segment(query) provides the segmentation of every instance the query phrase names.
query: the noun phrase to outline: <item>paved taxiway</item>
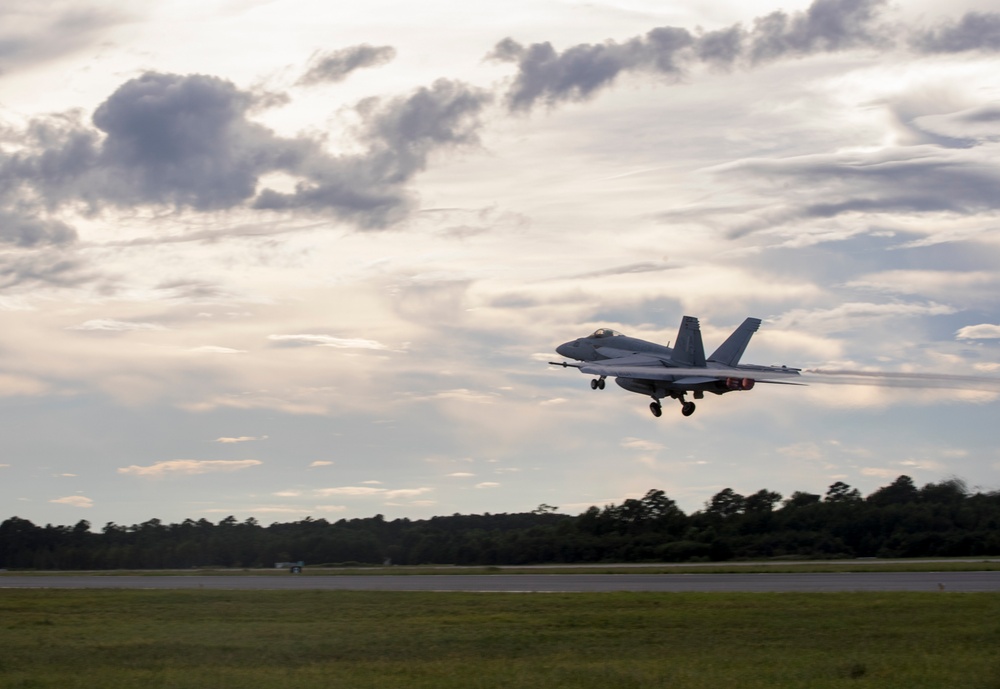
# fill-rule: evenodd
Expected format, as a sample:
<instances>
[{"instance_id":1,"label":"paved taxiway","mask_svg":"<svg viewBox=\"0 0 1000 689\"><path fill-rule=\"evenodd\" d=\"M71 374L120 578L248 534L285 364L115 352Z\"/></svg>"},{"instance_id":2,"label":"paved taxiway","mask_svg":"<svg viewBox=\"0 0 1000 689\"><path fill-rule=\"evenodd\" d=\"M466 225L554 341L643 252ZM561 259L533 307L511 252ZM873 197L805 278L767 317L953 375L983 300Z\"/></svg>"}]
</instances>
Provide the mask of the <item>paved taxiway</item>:
<instances>
[{"instance_id":1,"label":"paved taxiway","mask_svg":"<svg viewBox=\"0 0 1000 689\"><path fill-rule=\"evenodd\" d=\"M862 573L720 574L616 574L416 575L394 576L319 575L219 576L9 575L0 576L0 588L96 589L305 590L455 591L478 592L801 592L904 591L1000 592L1000 572L866 572Z\"/></svg>"}]
</instances>

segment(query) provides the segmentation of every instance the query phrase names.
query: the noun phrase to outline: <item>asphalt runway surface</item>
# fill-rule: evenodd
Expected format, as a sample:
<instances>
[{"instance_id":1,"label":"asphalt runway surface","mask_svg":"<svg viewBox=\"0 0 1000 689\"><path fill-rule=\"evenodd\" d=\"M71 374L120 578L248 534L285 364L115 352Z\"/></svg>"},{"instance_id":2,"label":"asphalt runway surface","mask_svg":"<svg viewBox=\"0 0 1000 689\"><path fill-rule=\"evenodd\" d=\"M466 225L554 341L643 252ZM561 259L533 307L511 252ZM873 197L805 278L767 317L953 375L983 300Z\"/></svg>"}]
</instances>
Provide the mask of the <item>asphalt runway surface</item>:
<instances>
[{"instance_id":1,"label":"asphalt runway surface","mask_svg":"<svg viewBox=\"0 0 1000 689\"><path fill-rule=\"evenodd\" d=\"M616 574L418 575L325 575L213 576L17 575L0 575L0 588L39 589L163 589L248 590L328 590L478 592L820 592L895 591L1000 592L1000 572L914 572L711 574Z\"/></svg>"}]
</instances>

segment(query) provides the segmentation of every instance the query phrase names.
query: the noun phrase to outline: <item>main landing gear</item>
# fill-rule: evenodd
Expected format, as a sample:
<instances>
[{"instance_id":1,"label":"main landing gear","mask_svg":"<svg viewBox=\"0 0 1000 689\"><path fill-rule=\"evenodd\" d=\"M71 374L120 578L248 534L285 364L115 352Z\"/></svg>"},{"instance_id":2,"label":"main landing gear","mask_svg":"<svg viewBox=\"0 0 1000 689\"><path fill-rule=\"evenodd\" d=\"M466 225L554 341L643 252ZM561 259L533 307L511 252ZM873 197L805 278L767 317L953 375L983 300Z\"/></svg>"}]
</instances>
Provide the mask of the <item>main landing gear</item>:
<instances>
[{"instance_id":1,"label":"main landing gear","mask_svg":"<svg viewBox=\"0 0 1000 689\"><path fill-rule=\"evenodd\" d=\"M683 398L683 394L678 398L681 403L681 412L683 416L687 417L692 415L696 411L696 406L694 402L686 401ZM649 405L651 413L658 418L662 415L662 406L658 398L654 398L654 401Z\"/></svg>"},{"instance_id":2,"label":"main landing gear","mask_svg":"<svg viewBox=\"0 0 1000 689\"><path fill-rule=\"evenodd\" d=\"M592 379L590 383L592 389L596 390L600 389L601 390L605 389L605 377L600 377L602 378Z\"/></svg>"}]
</instances>

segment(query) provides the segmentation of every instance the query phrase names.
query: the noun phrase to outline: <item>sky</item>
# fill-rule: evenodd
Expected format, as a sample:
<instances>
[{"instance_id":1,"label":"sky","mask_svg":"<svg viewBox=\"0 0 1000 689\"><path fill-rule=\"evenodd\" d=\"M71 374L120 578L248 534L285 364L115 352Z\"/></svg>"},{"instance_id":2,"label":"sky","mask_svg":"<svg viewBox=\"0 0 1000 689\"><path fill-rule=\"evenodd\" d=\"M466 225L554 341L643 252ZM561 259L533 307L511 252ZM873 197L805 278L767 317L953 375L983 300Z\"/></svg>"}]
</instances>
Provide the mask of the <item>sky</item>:
<instances>
[{"instance_id":1,"label":"sky","mask_svg":"<svg viewBox=\"0 0 1000 689\"><path fill-rule=\"evenodd\" d=\"M662 489L689 513L722 489L824 492L839 480L868 494L905 473L919 485L959 477L975 490L1000 490L999 387L962 382L1000 374L1000 17L993 2L788 1L516 0L505 3L375 0L360 5L302 0L168 0L124 5L114 0L8 1L0 8L0 519L17 516L42 524L244 519L275 522L530 511L543 503L570 514ZM906 372L912 379L854 378L866 385L766 386L702 400L690 419L669 399L656 420L645 398L613 386L594 392L579 371L548 366L557 345L603 327L661 343L672 341L682 316L698 316L708 352L748 315L764 319L743 361L824 370ZM930 373L964 377L946 386Z\"/></svg>"}]
</instances>

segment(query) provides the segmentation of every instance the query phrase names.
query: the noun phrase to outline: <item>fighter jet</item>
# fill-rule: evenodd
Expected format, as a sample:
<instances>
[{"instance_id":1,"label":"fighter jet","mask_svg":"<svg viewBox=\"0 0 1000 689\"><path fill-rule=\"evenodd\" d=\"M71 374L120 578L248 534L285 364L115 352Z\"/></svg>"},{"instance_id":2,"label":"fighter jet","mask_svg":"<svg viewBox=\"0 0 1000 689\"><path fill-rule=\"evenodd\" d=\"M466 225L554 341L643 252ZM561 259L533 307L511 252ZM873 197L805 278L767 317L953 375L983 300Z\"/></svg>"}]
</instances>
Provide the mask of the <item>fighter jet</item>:
<instances>
[{"instance_id":1,"label":"fighter jet","mask_svg":"<svg viewBox=\"0 0 1000 689\"><path fill-rule=\"evenodd\" d=\"M706 359L698 319L690 316L683 316L673 348L628 336L607 328L600 328L590 335L559 345L555 351L564 357L585 363L548 362L553 365L576 368L584 373L595 376L590 383L592 390L604 390L606 377L612 377L618 385L626 390L651 397L650 409L655 418L662 415L661 399L668 397L680 401L683 416L689 416L695 412L696 404L685 399L687 392L700 401L706 392L719 395L736 391L749 391L758 383L799 385L789 380L798 376L801 370L784 366L743 365L739 363L752 336L759 328L762 320L748 317L712 355Z\"/></svg>"}]
</instances>

